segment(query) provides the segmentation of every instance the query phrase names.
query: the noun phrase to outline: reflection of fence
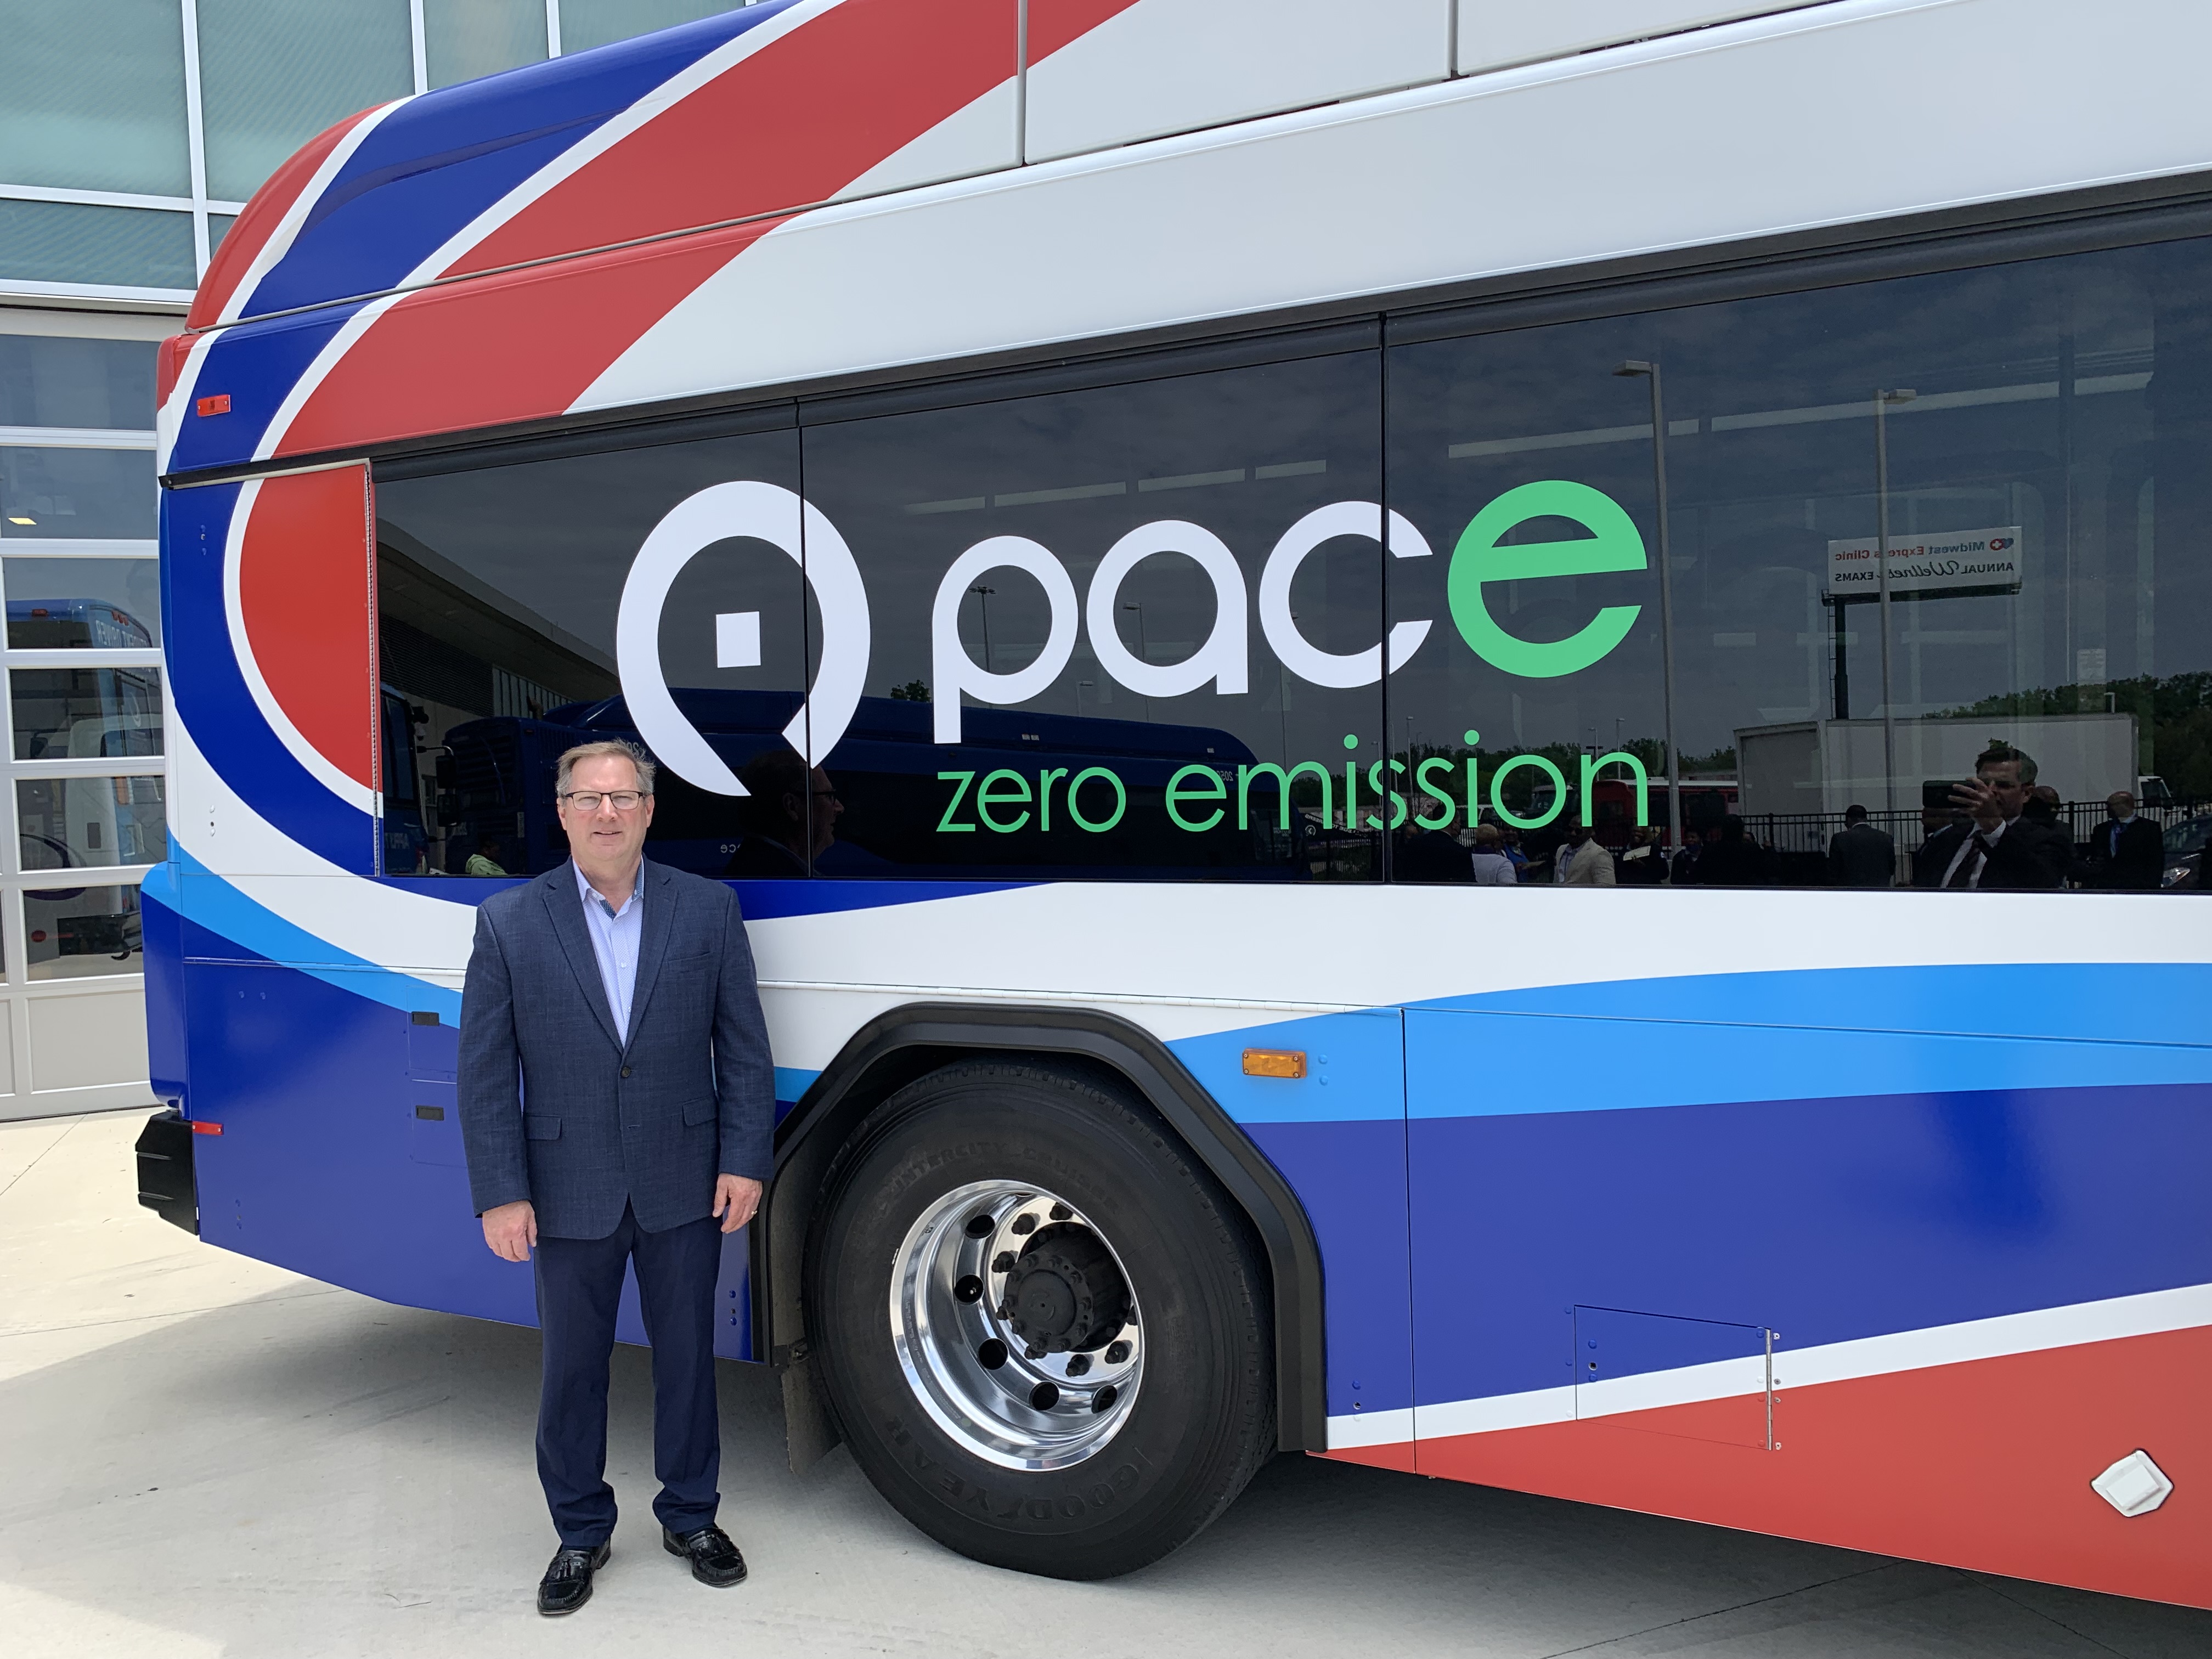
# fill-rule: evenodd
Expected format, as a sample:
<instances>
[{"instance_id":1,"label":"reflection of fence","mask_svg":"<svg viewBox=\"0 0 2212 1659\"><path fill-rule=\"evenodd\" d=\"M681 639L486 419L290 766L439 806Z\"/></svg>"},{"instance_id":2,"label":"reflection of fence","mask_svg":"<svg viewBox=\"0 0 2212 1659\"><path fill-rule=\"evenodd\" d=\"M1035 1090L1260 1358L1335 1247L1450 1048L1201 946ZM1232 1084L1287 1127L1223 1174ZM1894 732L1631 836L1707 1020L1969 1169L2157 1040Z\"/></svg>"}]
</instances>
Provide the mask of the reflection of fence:
<instances>
[{"instance_id":1,"label":"reflection of fence","mask_svg":"<svg viewBox=\"0 0 2212 1659\"><path fill-rule=\"evenodd\" d=\"M1762 847L1778 854L1826 855L1832 837L1846 828L1844 815L1840 812L1746 814L1743 818L1747 834ZM1869 811L1867 822L1890 835L1899 849L1911 851L1943 821L1925 819L1918 810L1893 811ZM2067 825L2076 846L2087 846L2108 817L2104 801L2065 802L2057 809L2060 822ZM2212 810L2212 801L2188 800L2161 807L2141 809L2142 815L2164 828Z\"/></svg>"}]
</instances>

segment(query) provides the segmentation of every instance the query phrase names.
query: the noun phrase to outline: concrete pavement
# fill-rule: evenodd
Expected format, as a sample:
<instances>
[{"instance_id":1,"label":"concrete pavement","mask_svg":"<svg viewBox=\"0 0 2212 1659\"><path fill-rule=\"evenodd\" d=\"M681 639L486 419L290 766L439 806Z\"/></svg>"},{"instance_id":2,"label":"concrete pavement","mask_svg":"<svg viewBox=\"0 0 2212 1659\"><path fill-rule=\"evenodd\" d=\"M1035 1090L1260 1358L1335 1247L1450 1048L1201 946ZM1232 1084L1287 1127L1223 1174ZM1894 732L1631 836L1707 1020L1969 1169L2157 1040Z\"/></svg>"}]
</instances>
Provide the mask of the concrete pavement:
<instances>
[{"instance_id":1,"label":"concrete pavement","mask_svg":"<svg viewBox=\"0 0 2212 1659\"><path fill-rule=\"evenodd\" d=\"M725 1522L745 1549L754 1576L736 1590L705 1589L660 1551L652 1520L647 1356L617 1351L609 1468L626 1514L592 1605L563 1622L536 1618L531 1592L553 1545L531 1463L537 1357L535 1333L386 1305L201 1245L135 1206L130 1149L144 1113L0 1125L0 1648L15 1659L334 1656L655 1655L673 1651L1164 1659L1186 1655L1542 1656L1736 1656L1742 1659L2201 1658L2212 1650L2212 1615L1292 1456L1276 1459L1220 1522L1167 1562L1117 1583L1076 1586L1006 1574L954 1557L911 1529L878 1498L841 1449L803 1477L784 1468L777 1388L761 1369L723 1365Z\"/></svg>"}]
</instances>

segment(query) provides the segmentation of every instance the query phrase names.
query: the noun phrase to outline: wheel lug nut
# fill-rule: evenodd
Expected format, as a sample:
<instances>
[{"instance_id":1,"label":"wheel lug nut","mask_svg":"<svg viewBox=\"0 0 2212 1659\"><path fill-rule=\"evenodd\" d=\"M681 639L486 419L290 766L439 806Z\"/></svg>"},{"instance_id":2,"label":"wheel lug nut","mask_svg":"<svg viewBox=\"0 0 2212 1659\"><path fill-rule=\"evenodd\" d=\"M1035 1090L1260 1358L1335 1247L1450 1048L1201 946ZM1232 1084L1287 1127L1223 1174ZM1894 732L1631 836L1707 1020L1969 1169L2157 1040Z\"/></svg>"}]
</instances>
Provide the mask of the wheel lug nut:
<instances>
[{"instance_id":1,"label":"wheel lug nut","mask_svg":"<svg viewBox=\"0 0 2212 1659\"><path fill-rule=\"evenodd\" d=\"M1002 1340L994 1338L987 1340L977 1347L976 1355L978 1363L987 1370L996 1370L1006 1363L1008 1353L1006 1344Z\"/></svg>"},{"instance_id":2,"label":"wheel lug nut","mask_svg":"<svg viewBox=\"0 0 2212 1659\"><path fill-rule=\"evenodd\" d=\"M1051 1206L1050 1218L1054 1222L1066 1221L1072 1218L1073 1212L1070 1207L1063 1203L1056 1203Z\"/></svg>"},{"instance_id":3,"label":"wheel lug nut","mask_svg":"<svg viewBox=\"0 0 2212 1659\"><path fill-rule=\"evenodd\" d=\"M1042 1411L1049 1410L1058 1402L1060 1389L1051 1382L1040 1382L1030 1390L1030 1402L1034 1408Z\"/></svg>"},{"instance_id":4,"label":"wheel lug nut","mask_svg":"<svg viewBox=\"0 0 2212 1659\"><path fill-rule=\"evenodd\" d=\"M1016 1265L1016 1256L1012 1251L1001 1251L995 1255L992 1263L992 1272L1001 1274L1011 1272Z\"/></svg>"},{"instance_id":5,"label":"wheel lug nut","mask_svg":"<svg viewBox=\"0 0 2212 1659\"><path fill-rule=\"evenodd\" d=\"M1012 1231L1018 1236L1025 1236L1034 1231L1036 1225L1036 1219L1033 1215L1024 1214L1017 1218L1012 1224Z\"/></svg>"},{"instance_id":6,"label":"wheel lug nut","mask_svg":"<svg viewBox=\"0 0 2212 1659\"><path fill-rule=\"evenodd\" d=\"M973 1303L981 1298L983 1286L980 1279L973 1274L963 1276L957 1280L954 1287L954 1295L961 1303Z\"/></svg>"},{"instance_id":7,"label":"wheel lug nut","mask_svg":"<svg viewBox=\"0 0 2212 1659\"><path fill-rule=\"evenodd\" d=\"M1106 1362L1115 1365L1124 1363L1131 1357L1132 1345L1126 1341L1118 1340L1110 1344L1105 1351Z\"/></svg>"},{"instance_id":8,"label":"wheel lug nut","mask_svg":"<svg viewBox=\"0 0 2212 1659\"><path fill-rule=\"evenodd\" d=\"M981 1238L988 1236L995 1230L996 1224L994 1218L987 1213L980 1213L970 1218L965 1224L966 1235L972 1238Z\"/></svg>"},{"instance_id":9,"label":"wheel lug nut","mask_svg":"<svg viewBox=\"0 0 2212 1659\"><path fill-rule=\"evenodd\" d=\"M1094 1413L1103 1413L1111 1408L1118 1396L1118 1389L1113 1385L1109 1384L1098 1389L1094 1394L1091 1400L1091 1409Z\"/></svg>"},{"instance_id":10,"label":"wheel lug nut","mask_svg":"<svg viewBox=\"0 0 2212 1659\"><path fill-rule=\"evenodd\" d=\"M1032 1361L1040 1360L1046 1357L1046 1350L1036 1346L1030 1346L1025 1347L1024 1357Z\"/></svg>"},{"instance_id":11,"label":"wheel lug nut","mask_svg":"<svg viewBox=\"0 0 2212 1659\"><path fill-rule=\"evenodd\" d=\"M1078 1353L1071 1357L1066 1365L1066 1374L1071 1376L1079 1376L1087 1374L1091 1367L1091 1359L1087 1354Z\"/></svg>"}]
</instances>

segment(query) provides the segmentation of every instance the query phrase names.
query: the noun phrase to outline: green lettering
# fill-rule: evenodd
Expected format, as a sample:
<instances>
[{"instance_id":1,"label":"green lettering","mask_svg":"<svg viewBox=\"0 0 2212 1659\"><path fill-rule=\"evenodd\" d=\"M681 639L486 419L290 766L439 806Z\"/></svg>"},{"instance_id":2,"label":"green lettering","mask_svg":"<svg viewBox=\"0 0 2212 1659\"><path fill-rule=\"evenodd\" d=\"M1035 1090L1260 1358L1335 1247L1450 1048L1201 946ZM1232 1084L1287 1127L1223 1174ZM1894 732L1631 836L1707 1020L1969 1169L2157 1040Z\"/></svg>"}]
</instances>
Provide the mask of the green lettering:
<instances>
[{"instance_id":1,"label":"green lettering","mask_svg":"<svg viewBox=\"0 0 2212 1659\"><path fill-rule=\"evenodd\" d=\"M1079 828L1089 833L1103 833L1115 827L1126 811L1127 794L1121 781L1115 772L1103 767L1091 767L1077 773L1068 784L1065 802L1068 815ZM1085 781L1095 777L1103 779L1111 785L1117 801L1111 817L1101 822L1093 822L1085 817L1079 800L1079 793Z\"/></svg>"},{"instance_id":2,"label":"green lettering","mask_svg":"<svg viewBox=\"0 0 2212 1659\"><path fill-rule=\"evenodd\" d=\"M953 823L951 820L975 775L972 771L941 772L936 775L939 781L957 781L959 786L952 799L948 805L937 827L939 833L973 832L976 826L972 823Z\"/></svg>"},{"instance_id":3,"label":"green lettering","mask_svg":"<svg viewBox=\"0 0 2212 1659\"><path fill-rule=\"evenodd\" d=\"M1216 827L1226 815L1224 810L1216 808L1200 822L1188 821L1181 810L1184 799L1214 802L1226 799L1225 785L1220 776L1207 766L1191 764L1179 769L1170 779L1165 793L1165 806L1170 817L1180 830L1200 834ZM1188 790L1183 787L1186 777L1203 781L1202 784L1195 782Z\"/></svg>"},{"instance_id":4,"label":"green lettering","mask_svg":"<svg viewBox=\"0 0 2212 1659\"><path fill-rule=\"evenodd\" d=\"M1379 778L1383 762L1370 763L1368 779L1370 788L1376 794L1379 805L1387 793L1392 815L1389 827L1394 830L1402 826L1407 817L1407 805L1405 796L1395 788L1386 788ZM1379 829L1383 827L1382 820L1370 813L1364 817L1368 827ZM1388 763L1393 773L1402 774L1406 769L1403 763L1392 759Z\"/></svg>"},{"instance_id":5,"label":"green lettering","mask_svg":"<svg viewBox=\"0 0 2212 1659\"><path fill-rule=\"evenodd\" d=\"M1357 761L1347 761L1345 765L1346 793L1344 812L1344 827L1348 832L1357 829L1358 768Z\"/></svg>"},{"instance_id":6,"label":"green lettering","mask_svg":"<svg viewBox=\"0 0 2212 1659\"><path fill-rule=\"evenodd\" d=\"M1328 828L1334 813L1334 778L1328 769L1317 763L1308 761L1297 763L1286 772L1273 763L1239 768L1237 791L1237 828L1249 828L1249 789L1250 780L1272 773L1279 786L1279 828L1288 830L1291 809L1291 781L1300 775L1310 773L1319 781L1322 799L1322 824Z\"/></svg>"},{"instance_id":7,"label":"green lettering","mask_svg":"<svg viewBox=\"0 0 2212 1659\"><path fill-rule=\"evenodd\" d=\"M1480 510L1463 531L1455 548L1447 582L1448 605L1462 637L1478 655L1505 672L1525 678L1555 678L1577 672L1599 661L1624 640L1640 612L1640 605L1606 606L1577 633L1553 643L1527 641L1504 629L1492 615L1482 589L1489 583L1638 570L1649 568L1645 549L1633 520L1612 498L1587 485L1561 479L1530 483L1504 493ZM1524 521L1539 517L1559 517L1576 522L1593 532L1589 538L1498 546L1501 538Z\"/></svg>"},{"instance_id":8,"label":"green lettering","mask_svg":"<svg viewBox=\"0 0 2212 1659\"><path fill-rule=\"evenodd\" d=\"M1466 793L1466 822L1471 828L1480 823L1480 763L1476 757L1470 754L1464 763Z\"/></svg>"},{"instance_id":9,"label":"green lettering","mask_svg":"<svg viewBox=\"0 0 2212 1659\"><path fill-rule=\"evenodd\" d=\"M1581 760L1582 797L1581 822L1586 826L1593 823L1592 787L1597 772L1605 766L1614 762L1625 763L1632 770L1636 787L1636 806L1635 823L1640 826L1649 823L1649 784L1645 768L1636 757L1623 751L1613 751L1595 758L1585 756Z\"/></svg>"},{"instance_id":10,"label":"green lettering","mask_svg":"<svg viewBox=\"0 0 2212 1659\"><path fill-rule=\"evenodd\" d=\"M1040 772L1037 795L1040 811L1040 832L1048 832L1050 829L1050 815L1049 795L1051 786L1055 780L1067 775L1067 769L1051 769Z\"/></svg>"},{"instance_id":11,"label":"green lettering","mask_svg":"<svg viewBox=\"0 0 2212 1659\"><path fill-rule=\"evenodd\" d=\"M1026 805L1031 798L1029 782L1022 775L1003 768L988 773L976 788L976 814L984 826L997 833L1013 833L1027 823L1030 815L1025 809L1010 823L1002 823L992 815L993 806ZM1018 793L994 793L994 787L1003 779Z\"/></svg>"},{"instance_id":12,"label":"green lettering","mask_svg":"<svg viewBox=\"0 0 2212 1659\"><path fill-rule=\"evenodd\" d=\"M1449 828L1454 821L1455 813L1448 783L1440 785L1431 781L1430 772L1432 768L1449 769L1451 763L1444 757L1431 756L1419 763L1414 770L1417 788L1437 799L1443 815L1439 818L1432 819L1426 815L1417 815L1413 820L1416 825L1425 830L1440 830Z\"/></svg>"},{"instance_id":13,"label":"green lettering","mask_svg":"<svg viewBox=\"0 0 2212 1659\"><path fill-rule=\"evenodd\" d=\"M1548 759L1540 755L1522 754L1509 759L1492 772L1491 787L1491 805L1504 823L1520 830L1539 829L1551 823L1565 807L1566 782L1559 768ZM1514 770L1524 767L1534 768L1547 774L1553 782L1553 805L1538 817L1527 818L1517 816L1505 804L1504 795L1504 781Z\"/></svg>"}]
</instances>

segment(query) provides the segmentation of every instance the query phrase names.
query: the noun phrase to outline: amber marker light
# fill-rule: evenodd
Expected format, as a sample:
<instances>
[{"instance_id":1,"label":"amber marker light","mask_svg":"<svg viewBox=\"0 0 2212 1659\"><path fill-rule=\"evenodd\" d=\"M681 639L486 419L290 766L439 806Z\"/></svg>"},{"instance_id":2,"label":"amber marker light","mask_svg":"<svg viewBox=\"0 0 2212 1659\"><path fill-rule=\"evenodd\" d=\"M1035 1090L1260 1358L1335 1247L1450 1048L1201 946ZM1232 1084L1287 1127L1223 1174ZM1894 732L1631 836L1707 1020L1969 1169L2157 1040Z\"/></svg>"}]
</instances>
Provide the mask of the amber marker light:
<instances>
[{"instance_id":1,"label":"amber marker light","mask_svg":"<svg viewBox=\"0 0 2212 1659\"><path fill-rule=\"evenodd\" d=\"M1243 1073L1249 1076L1297 1079L1306 1076L1306 1055L1304 1051L1249 1048L1243 1051Z\"/></svg>"}]
</instances>

